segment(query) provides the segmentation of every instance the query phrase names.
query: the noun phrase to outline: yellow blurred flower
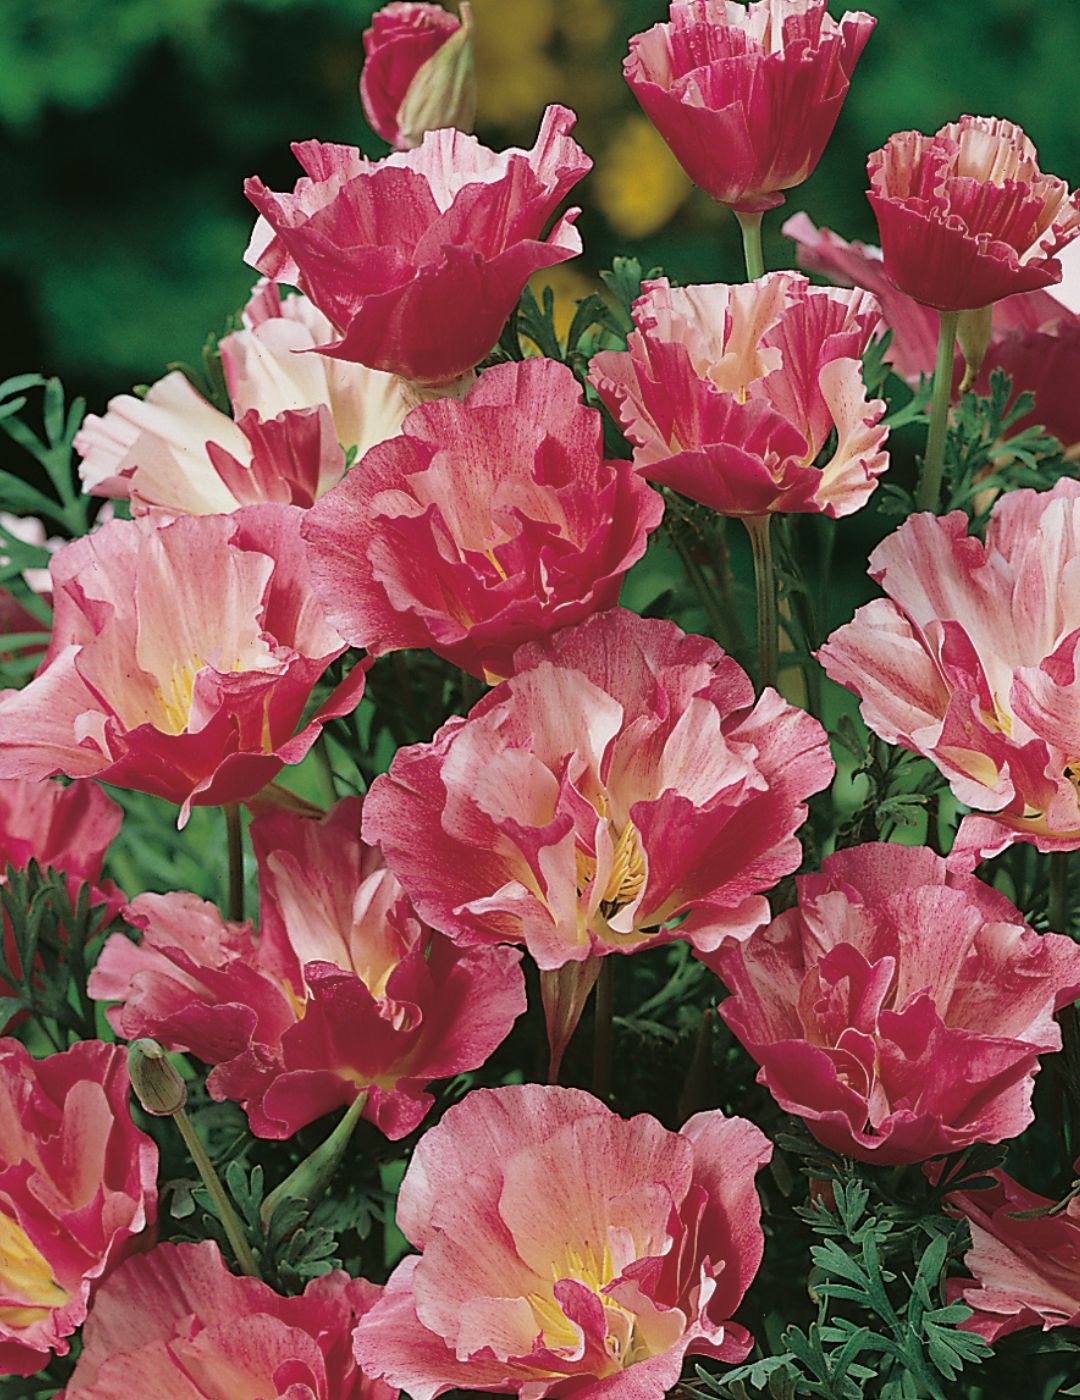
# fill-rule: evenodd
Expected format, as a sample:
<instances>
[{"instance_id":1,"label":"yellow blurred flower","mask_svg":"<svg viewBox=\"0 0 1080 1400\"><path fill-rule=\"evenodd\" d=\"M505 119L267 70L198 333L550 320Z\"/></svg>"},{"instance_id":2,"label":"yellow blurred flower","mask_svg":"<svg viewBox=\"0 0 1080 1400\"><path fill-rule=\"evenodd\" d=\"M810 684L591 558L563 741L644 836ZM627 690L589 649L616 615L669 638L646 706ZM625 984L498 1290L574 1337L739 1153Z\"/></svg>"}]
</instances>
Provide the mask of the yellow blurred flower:
<instances>
[{"instance_id":1,"label":"yellow blurred flower","mask_svg":"<svg viewBox=\"0 0 1080 1400\"><path fill-rule=\"evenodd\" d=\"M512 127L533 124L559 86L559 69L545 51L556 31L556 0L472 0L476 46L476 60L478 91L478 123Z\"/></svg>"},{"instance_id":2,"label":"yellow blurred flower","mask_svg":"<svg viewBox=\"0 0 1080 1400\"><path fill-rule=\"evenodd\" d=\"M632 114L621 122L613 139L602 156L592 177L592 185L598 202L615 231L629 238L643 238L659 230L671 219L691 189L691 183L658 133L644 115Z\"/></svg>"}]
</instances>

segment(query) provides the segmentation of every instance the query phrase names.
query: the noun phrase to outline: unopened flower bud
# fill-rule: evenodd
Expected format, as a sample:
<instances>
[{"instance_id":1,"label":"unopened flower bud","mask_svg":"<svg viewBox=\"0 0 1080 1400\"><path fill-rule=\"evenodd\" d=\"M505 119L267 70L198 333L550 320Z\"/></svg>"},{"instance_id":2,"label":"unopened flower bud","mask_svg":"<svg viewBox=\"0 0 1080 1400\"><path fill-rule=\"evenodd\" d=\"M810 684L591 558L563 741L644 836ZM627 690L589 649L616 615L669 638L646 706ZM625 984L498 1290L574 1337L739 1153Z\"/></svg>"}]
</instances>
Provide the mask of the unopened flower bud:
<instances>
[{"instance_id":1,"label":"unopened flower bud","mask_svg":"<svg viewBox=\"0 0 1080 1400\"><path fill-rule=\"evenodd\" d=\"M410 149L418 145L428 131L449 127L471 132L475 115L476 87L471 14L467 0L462 0L459 19L438 5L400 0L379 10L364 37L366 59L359 88L366 117L373 129L396 149Z\"/></svg>"},{"instance_id":2,"label":"unopened flower bud","mask_svg":"<svg viewBox=\"0 0 1080 1400\"><path fill-rule=\"evenodd\" d=\"M132 1042L128 1050L128 1070L134 1092L144 1110L154 1116L172 1117L183 1109L187 1100L187 1088L182 1078L160 1044L153 1039L144 1038Z\"/></svg>"},{"instance_id":3,"label":"unopened flower bud","mask_svg":"<svg viewBox=\"0 0 1080 1400\"><path fill-rule=\"evenodd\" d=\"M961 311L958 322L957 337L965 362L965 371L959 392L967 392L978 378L991 340L992 324L992 306L988 305L978 309Z\"/></svg>"}]
</instances>

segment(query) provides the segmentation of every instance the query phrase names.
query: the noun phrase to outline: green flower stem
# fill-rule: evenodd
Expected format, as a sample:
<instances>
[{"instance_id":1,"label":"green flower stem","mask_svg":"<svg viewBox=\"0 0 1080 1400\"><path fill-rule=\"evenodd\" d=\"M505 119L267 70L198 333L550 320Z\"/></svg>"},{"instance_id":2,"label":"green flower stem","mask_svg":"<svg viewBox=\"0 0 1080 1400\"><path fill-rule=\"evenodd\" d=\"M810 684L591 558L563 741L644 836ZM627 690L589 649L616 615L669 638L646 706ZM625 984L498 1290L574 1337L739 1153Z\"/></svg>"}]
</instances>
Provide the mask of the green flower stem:
<instances>
[{"instance_id":1,"label":"green flower stem","mask_svg":"<svg viewBox=\"0 0 1080 1400\"><path fill-rule=\"evenodd\" d=\"M1056 851L1049 855L1049 909L1048 913L1050 930L1057 933L1067 932L1069 908L1069 866L1070 852Z\"/></svg>"},{"instance_id":2,"label":"green flower stem","mask_svg":"<svg viewBox=\"0 0 1080 1400\"><path fill-rule=\"evenodd\" d=\"M778 630L776 578L773 564L770 533L771 516L766 514L758 517L743 517L752 546L757 600L757 617L759 688L776 687L778 671Z\"/></svg>"},{"instance_id":3,"label":"green flower stem","mask_svg":"<svg viewBox=\"0 0 1080 1400\"><path fill-rule=\"evenodd\" d=\"M761 229L763 216L762 212L744 212L735 210L735 216L740 226L747 275L747 279L752 281L764 275L765 269L763 253Z\"/></svg>"},{"instance_id":4,"label":"green flower stem","mask_svg":"<svg viewBox=\"0 0 1080 1400\"><path fill-rule=\"evenodd\" d=\"M926 448L916 500L918 510L938 511L944 467L948 417L952 395L952 383L955 348L960 313L943 311L939 313L940 319L939 338L931 404L931 415Z\"/></svg>"},{"instance_id":5,"label":"green flower stem","mask_svg":"<svg viewBox=\"0 0 1080 1400\"><path fill-rule=\"evenodd\" d=\"M237 1262L243 1273L256 1278L260 1277L259 1269L241 1224L229 1200L221 1180L185 1110L181 1108L173 1116L192 1160L200 1174L213 1203Z\"/></svg>"},{"instance_id":6,"label":"green flower stem","mask_svg":"<svg viewBox=\"0 0 1080 1400\"><path fill-rule=\"evenodd\" d=\"M243 834L239 804L228 804L223 807L226 822L228 857L228 892L227 917L233 922L243 922L244 913Z\"/></svg>"},{"instance_id":7,"label":"green flower stem","mask_svg":"<svg viewBox=\"0 0 1080 1400\"><path fill-rule=\"evenodd\" d=\"M609 955L602 958L594 995L594 1027L592 1081L592 1091L596 1097L606 1102L610 1087L612 1031L614 997L613 993L614 955Z\"/></svg>"}]
</instances>

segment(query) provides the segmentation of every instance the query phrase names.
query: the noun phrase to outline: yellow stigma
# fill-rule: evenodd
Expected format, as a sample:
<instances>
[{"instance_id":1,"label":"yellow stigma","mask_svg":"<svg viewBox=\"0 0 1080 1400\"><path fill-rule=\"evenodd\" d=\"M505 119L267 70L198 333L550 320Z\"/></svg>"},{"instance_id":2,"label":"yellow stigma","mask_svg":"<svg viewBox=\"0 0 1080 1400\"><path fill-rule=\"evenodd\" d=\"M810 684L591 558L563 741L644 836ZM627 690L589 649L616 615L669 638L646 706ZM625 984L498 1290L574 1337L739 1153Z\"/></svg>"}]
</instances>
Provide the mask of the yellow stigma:
<instances>
[{"instance_id":1,"label":"yellow stigma","mask_svg":"<svg viewBox=\"0 0 1080 1400\"><path fill-rule=\"evenodd\" d=\"M68 1292L56 1283L48 1263L18 1224L5 1214L0 1213L0 1293L9 1299L19 1299L22 1305L11 1303L0 1306L0 1323L12 1328L26 1328L46 1317L51 1310L63 1305L69 1298Z\"/></svg>"},{"instance_id":2,"label":"yellow stigma","mask_svg":"<svg viewBox=\"0 0 1080 1400\"><path fill-rule=\"evenodd\" d=\"M163 720L163 733L179 734L188 727L195 680L204 663L197 655L185 664L174 663L168 687L160 686L155 693L161 708Z\"/></svg>"},{"instance_id":3,"label":"yellow stigma","mask_svg":"<svg viewBox=\"0 0 1080 1400\"><path fill-rule=\"evenodd\" d=\"M615 843L611 871L600 907L606 918L610 917L620 908L632 902L640 892L645 881L646 871L644 859L635 826L629 820Z\"/></svg>"},{"instance_id":4,"label":"yellow stigma","mask_svg":"<svg viewBox=\"0 0 1080 1400\"><path fill-rule=\"evenodd\" d=\"M597 1295L602 1303L607 1324L605 1347L609 1360L606 1374L612 1374L648 1354L642 1347L635 1331L635 1319L628 1309L604 1294L603 1289L614 1280L615 1272L610 1249L606 1244L600 1253L588 1243L579 1249L567 1244L560 1256L551 1262L552 1293L532 1293L527 1298L545 1347L556 1352L575 1349L579 1344L579 1329L566 1315L554 1295L554 1286L561 1281L570 1280L581 1284Z\"/></svg>"}]
</instances>

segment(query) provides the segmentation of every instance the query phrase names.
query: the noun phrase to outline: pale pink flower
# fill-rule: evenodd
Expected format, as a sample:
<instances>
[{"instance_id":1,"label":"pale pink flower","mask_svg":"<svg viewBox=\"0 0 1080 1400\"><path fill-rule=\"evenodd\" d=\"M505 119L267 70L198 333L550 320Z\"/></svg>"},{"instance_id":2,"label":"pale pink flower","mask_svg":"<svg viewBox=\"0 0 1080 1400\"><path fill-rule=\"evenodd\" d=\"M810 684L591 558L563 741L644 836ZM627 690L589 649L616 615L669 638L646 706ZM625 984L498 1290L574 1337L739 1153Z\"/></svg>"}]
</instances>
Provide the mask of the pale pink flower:
<instances>
[{"instance_id":1,"label":"pale pink flower","mask_svg":"<svg viewBox=\"0 0 1080 1400\"><path fill-rule=\"evenodd\" d=\"M1063 277L1057 254L1080 233L1080 201L1063 180L1040 172L1034 145L1018 126L1001 118L964 116L930 136L914 131L897 133L868 159L869 198L878 223L885 274L898 289L923 304L945 311L978 309L1013 294L1051 286Z\"/></svg>"},{"instance_id":2,"label":"pale pink flower","mask_svg":"<svg viewBox=\"0 0 1080 1400\"><path fill-rule=\"evenodd\" d=\"M634 446L634 463L645 475L727 515L757 516L774 511L821 512L831 516L846 515L866 504L888 462L883 401L867 399L860 358L881 322L878 303L866 292L813 288L801 274L780 272L740 285L718 284L673 289L666 279L646 283L634 309L635 328L627 352L606 351L594 356L589 376ZM816 462L835 433L831 455L820 467Z\"/></svg>"},{"instance_id":3,"label":"pale pink flower","mask_svg":"<svg viewBox=\"0 0 1080 1400\"><path fill-rule=\"evenodd\" d=\"M541 236L562 197L591 169L591 161L569 135L576 117L568 109L548 107L533 150L490 151L470 136L449 128L428 133L416 150L392 154L378 163L365 159L356 148L308 141L292 147L306 174L291 193L273 193L257 177L247 181L246 192L260 214L246 257L266 276L300 287L335 326L335 335L319 346L324 354L385 370L421 384L447 384L473 369L492 350L530 275L580 254L582 242L574 225L579 209L562 215L546 239Z\"/></svg>"},{"instance_id":4,"label":"pale pink flower","mask_svg":"<svg viewBox=\"0 0 1080 1400\"><path fill-rule=\"evenodd\" d=\"M864 12L846 12L838 22L827 13L827 0L758 0L746 6L731 0L671 0L669 21L631 38L623 72L636 97L689 176L714 199L739 211L761 211L783 203L784 191L804 182L818 163L839 116L855 66L876 21Z\"/></svg>"},{"instance_id":5,"label":"pale pink flower","mask_svg":"<svg viewBox=\"0 0 1080 1400\"><path fill-rule=\"evenodd\" d=\"M397 431L407 409L400 382L392 376L310 352L334 332L326 318L302 295L283 296L275 283L258 283L243 313L243 327L221 340L220 351L233 417L214 407L176 370L153 385L144 399L124 394L111 399L105 416L88 415L75 439L83 486L90 494L130 500L134 515L156 510L171 514L229 513L242 506L267 502L309 506L346 473L346 450L355 458Z\"/></svg>"},{"instance_id":6,"label":"pale pink flower","mask_svg":"<svg viewBox=\"0 0 1080 1400\"><path fill-rule=\"evenodd\" d=\"M580 386L569 368L544 358L486 369L462 402L442 398L413 410L398 437L380 446L312 511L304 527L315 586L331 621L349 641L378 655L401 647L426 647L483 679L508 675L515 648L616 604L624 572L644 553L648 535L661 521L663 503L626 461L604 461L601 414L582 404Z\"/></svg>"},{"instance_id":7,"label":"pale pink flower","mask_svg":"<svg viewBox=\"0 0 1080 1400\"><path fill-rule=\"evenodd\" d=\"M21 690L0 693L0 777L91 776L167 798L181 806L181 822L192 806L245 800L306 754L326 718L350 712L361 696L367 663L360 662L314 714L303 721L313 687L346 644L325 620L313 597L299 534L301 511L293 506L246 507L230 516L185 516L159 528L151 518L113 522L57 551L51 566L55 609L52 641L36 677Z\"/></svg>"},{"instance_id":8,"label":"pale pink flower","mask_svg":"<svg viewBox=\"0 0 1080 1400\"><path fill-rule=\"evenodd\" d=\"M152 1140L134 1127L131 1117L125 1053L121 1048L94 1041L79 1042L68 1051L33 1060L21 1042L0 1039L0 1374L27 1376L46 1366L51 1354L67 1354L71 1336L83 1322L93 1288L126 1256L155 1220L158 1151Z\"/></svg>"},{"instance_id":9,"label":"pale pink flower","mask_svg":"<svg viewBox=\"0 0 1080 1400\"><path fill-rule=\"evenodd\" d=\"M799 903L741 944L729 943L710 961L732 993L719 1012L761 1068L759 1078L784 1110L801 1116L815 1137L838 1154L875 1163L917 1162L979 1143L1016 1137L1032 1120L1031 1095L1039 1054L1060 1050L1061 1034L1053 1014L1080 992L1080 948L1064 934L1037 934L1004 896L970 876L948 872L945 861L927 848L874 843L839 851L825 860L821 873L798 877Z\"/></svg>"},{"instance_id":10,"label":"pale pink flower","mask_svg":"<svg viewBox=\"0 0 1080 1400\"><path fill-rule=\"evenodd\" d=\"M451 1389L516 1393L531 1400L553 1395L659 1400L675 1386L688 1354L733 1361L744 1359L753 1339L731 1318L760 1264L764 1244L754 1175L771 1157L771 1144L753 1124L715 1111L698 1114L674 1133L646 1114L624 1121L588 1093L571 1089L526 1085L471 1093L422 1138L407 1169L398 1200L398 1226L421 1253L402 1262L354 1332L357 1359L364 1370L406 1390L413 1400L429 1400Z\"/></svg>"},{"instance_id":11,"label":"pale pink flower","mask_svg":"<svg viewBox=\"0 0 1080 1400\"><path fill-rule=\"evenodd\" d=\"M986 1190L955 1193L946 1198L946 1209L968 1221L972 1243L963 1260L971 1278L950 1277L947 1284L949 1301L960 1300L972 1309L974 1315L959 1325L993 1343L1010 1333L1026 1328L1080 1327L1080 1203L1074 1196L1063 1210L1054 1209L1055 1202L1029 1190L1002 1171L994 1171L995 1186Z\"/></svg>"},{"instance_id":12,"label":"pale pink flower","mask_svg":"<svg viewBox=\"0 0 1080 1400\"><path fill-rule=\"evenodd\" d=\"M258 1136L288 1137L314 1119L367 1094L363 1114L393 1139L415 1129L434 1101L427 1083L479 1067L506 1036L526 1005L519 953L510 949L464 951L422 923L377 850L360 841L360 800L346 798L319 821L283 812L255 818L250 831L259 867L260 931L223 921L216 908L187 893L139 896L127 916L144 933L138 946L122 934L109 938L88 984L93 998L120 1002L107 1013L116 1032L128 1039L149 1036L215 1066L207 1082L212 1097L241 1102Z\"/></svg>"},{"instance_id":13,"label":"pale pink flower","mask_svg":"<svg viewBox=\"0 0 1080 1400\"><path fill-rule=\"evenodd\" d=\"M337 1271L309 1282L300 1296L282 1297L261 1280L230 1274L214 1241L195 1244L161 1244L148 1253L128 1261L97 1294L84 1331L84 1347L61 1400L238 1400L249 1396L267 1400L394 1400L395 1390L363 1375L351 1355L351 1327L371 1308L382 1291L375 1285Z\"/></svg>"},{"instance_id":14,"label":"pale pink flower","mask_svg":"<svg viewBox=\"0 0 1080 1400\"><path fill-rule=\"evenodd\" d=\"M1080 688L1076 674L1080 627L1080 483L1062 478L1051 491L1015 490L1002 497L993 510L984 542L967 535L967 517L959 511L940 518L925 514L913 516L871 554L870 573L889 596L869 603L831 636L818 655L829 676L860 696L863 720L879 737L929 757L948 780L956 798L986 814L963 818L952 859L973 864L1018 840L1030 841L1043 851L1080 849Z\"/></svg>"}]
</instances>

